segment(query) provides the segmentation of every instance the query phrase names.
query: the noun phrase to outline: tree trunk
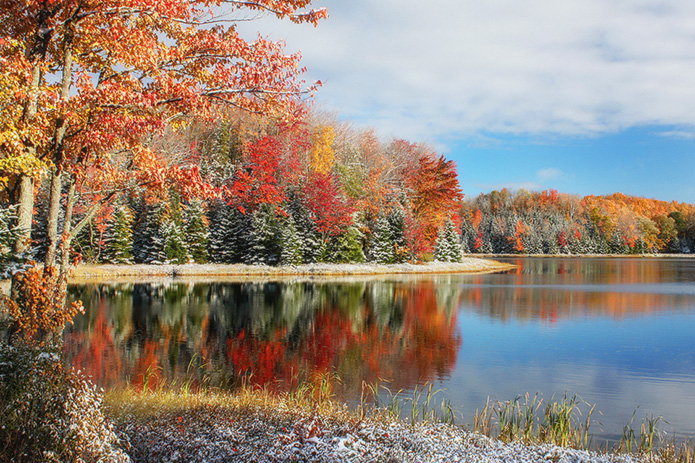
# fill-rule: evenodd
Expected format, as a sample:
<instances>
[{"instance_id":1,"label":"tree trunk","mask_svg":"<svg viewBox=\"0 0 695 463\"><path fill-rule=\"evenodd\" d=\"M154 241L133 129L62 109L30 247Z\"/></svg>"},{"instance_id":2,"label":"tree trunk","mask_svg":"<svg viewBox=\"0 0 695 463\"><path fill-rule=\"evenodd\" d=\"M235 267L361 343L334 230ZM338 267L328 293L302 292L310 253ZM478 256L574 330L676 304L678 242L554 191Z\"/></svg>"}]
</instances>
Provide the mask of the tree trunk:
<instances>
[{"instance_id":1,"label":"tree trunk","mask_svg":"<svg viewBox=\"0 0 695 463\"><path fill-rule=\"evenodd\" d=\"M18 237L14 244L14 252L18 254L23 254L30 248L33 212L34 204L34 180L29 176L25 175L21 175L19 181L19 203L17 221L17 226L19 230Z\"/></svg>"},{"instance_id":2,"label":"tree trunk","mask_svg":"<svg viewBox=\"0 0 695 463\"><path fill-rule=\"evenodd\" d=\"M44 269L55 266L59 236L58 235L58 224L60 212L60 204L62 189L62 173L58 171L54 171L51 180L49 198L49 204L47 224L47 239L48 243L46 255L44 259Z\"/></svg>"},{"instance_id":3,"label":"tree trunk","mask_svg":"<svg viewBox=\"0 0 695 463\"><path fill-rule=\"evenodd\" d=\"M70 182L66 202L66 206L63 231L63 237L61 247L61 271L66 272L70 266L70 261L71 243L73 236L71 232L71 225L74 206L76 199L74 178L70 178Z\"/></svg>"},{"instance_id":4,"label":"tree trunk","mask_svg":"<svg viewBox=\"0 0 695 463\"><path fill-rule=\"evenodd\" d=\"M55 167L51 181L47 230L48 246L43 268L53 267L56 262L58 239L58 223L62 190L62 174L65 162L64 155L64 139L68 124L66 114L62 114L57 120L52 143L52 160ZM63 54L63 65L60 97L63 104L68 102L72 77L72 65L71 36L67 34Z\"/></svg>"}]
</instances>

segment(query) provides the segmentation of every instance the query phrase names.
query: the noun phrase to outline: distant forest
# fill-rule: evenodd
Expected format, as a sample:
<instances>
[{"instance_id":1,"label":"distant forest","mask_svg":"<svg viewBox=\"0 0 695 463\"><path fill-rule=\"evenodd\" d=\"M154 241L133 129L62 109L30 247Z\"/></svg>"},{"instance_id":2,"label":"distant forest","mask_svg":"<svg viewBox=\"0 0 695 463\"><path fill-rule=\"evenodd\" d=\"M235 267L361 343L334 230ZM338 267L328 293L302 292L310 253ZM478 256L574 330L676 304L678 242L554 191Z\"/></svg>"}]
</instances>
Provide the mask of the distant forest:
<instances>
[{"instance_id":1,"label":"distant forest","mask_svg":"<svg viewBox=\"0 0 695 463\"><path fill-rule=\"evenodd\" d=\"M134 187L117 193L79 234L74 243L76 261L100 263L234 263L284 265L320 262L342 263L357 262L394 263L421 261L460 261L463 254L602 254L689 253L695 250L695 206L621 195L579 197L553 191L496 191L473 198L464 198L458 182L455 165L426 145L401 140L381 141L372 130L359 130L331 115L308 113L298 122L290 123L234 112L215 122L200 123L179 131L170 130L150 141L166 165L194 164L205 188L187 193L186 189ZM48 179L38 187L31 254L23 257L41 260L46 230ZM75 218L86 213L99 192L83 189L75 206ZM0 234L10 243L12 210L4 208L0 218Z\"/></svg>"}]
</instances>

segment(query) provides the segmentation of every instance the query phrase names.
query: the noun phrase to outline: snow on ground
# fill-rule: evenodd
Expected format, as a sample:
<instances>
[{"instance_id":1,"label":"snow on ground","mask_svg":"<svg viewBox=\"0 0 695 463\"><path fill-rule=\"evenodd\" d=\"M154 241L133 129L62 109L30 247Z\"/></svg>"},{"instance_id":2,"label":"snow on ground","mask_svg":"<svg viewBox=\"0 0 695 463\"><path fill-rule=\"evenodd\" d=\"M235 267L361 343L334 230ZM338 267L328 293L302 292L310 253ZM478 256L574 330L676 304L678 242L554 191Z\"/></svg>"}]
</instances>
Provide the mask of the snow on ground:
<instances>
[{"instance_id":1,"label":"snow on ground","mask_svg":"<svg viewBox=\"0 0 695 463\"><path fill-rule=\"evenodd\" d=\"M330 463L345 462L436 462L583 463L633 462L645 461L632 456L589 452L548 445L527 446L520 443L505 444L459 427L442 424L420 424L412 426L396 421L365 420L329 421L316 414L305 414L299 417L283 417L282 412L270 417L261 411L242 415L223 409L192 412L188 415L164 417L144 423L129 423L117 427L120 434L128 436L131 447L129 452L133 460L139 462L285 462L296 461Z\"/></svg>"},{"instance_id":2,"label":"snow on ground","mask_svg":"<svg viewBox=\"0 0 695 463\"><path fill-rule=\"evenodd\" d=\"M511 268L510 264L504 264L490 260L475 258L464 258L462 263L448 263L438 262L419 264L393 264L389 265L369 264L309 264L294 266L272 266L233 264L229 265L221 264L149 265L145 264L117 265L108 264L98 265L83 264L73 270L72 280L136 276L141 277L200 277L223 276L248 277L289 277L304 276L319 277L365 275L416 274L475 273L494 272Z\"/></svg>"}]
</instances>

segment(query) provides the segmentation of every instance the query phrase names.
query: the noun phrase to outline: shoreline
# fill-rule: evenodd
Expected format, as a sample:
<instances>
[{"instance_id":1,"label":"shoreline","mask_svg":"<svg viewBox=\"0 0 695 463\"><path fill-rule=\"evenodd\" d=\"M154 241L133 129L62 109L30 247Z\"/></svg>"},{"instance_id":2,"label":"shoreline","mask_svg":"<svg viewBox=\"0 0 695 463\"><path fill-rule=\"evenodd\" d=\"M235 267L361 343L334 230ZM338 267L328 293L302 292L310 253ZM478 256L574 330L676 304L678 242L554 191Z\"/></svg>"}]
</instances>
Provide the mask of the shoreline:
<instances>
[{"instance_id":1,"label":"shoreline","mask_svg":"<svg viewBox=\"0 0 695 463\"><path fill-rule=\"evenodd\" d=\"M361 415L326 397L316 399L315 390L307 390L294 396L274 396L266 390L243 390L239 395L173 395L169 393L128 393L110 398L108 407L117 434L127 445L131 458L136 461L178 461L201 462L243 461L266 462L312 461L325 463L358 462L445 462L460 461L498 463L546 463L551 462L574 463L619 463L658 462L655 456L573 448L546 442L516 439L505 441L485 435L459 424L447 424L431 419L409 423L382 410L368 409Z\"/></svg>"},{"instance_id":2,"label":"shoreline","mask_svg":"<svg viewBox=\"0 0 695 463\"><path fill-rule=\"evenodd\" d=\"M511 258L590 258L603 258L646 259L679 259L677 258L690 259L695 258L695 254L464 254L464 258L474 258L489 259L502 258L506 259Z\"/></svg>"},{"instance_id":3,"label":"shoreline","mask_svg":"<svg viewBox=\"0 0 695 463\"><path fill-rule=\"evenodd\" d=\"M512 264L496 262L488 259L465 257L461 263L390 264L328 264L322 263L293 266L276 266L233 264L186 264L182 265L158 264L82 264L73 269L70 278L71 284L105 279L128 280L133 278L178 279L202 279L209 278L246 281L253 280L308 278L336 278L372 276L385 277L397 275L408 276L446 274L484 274L510 270L516 267Z\"/></svg>"}]
</instances>

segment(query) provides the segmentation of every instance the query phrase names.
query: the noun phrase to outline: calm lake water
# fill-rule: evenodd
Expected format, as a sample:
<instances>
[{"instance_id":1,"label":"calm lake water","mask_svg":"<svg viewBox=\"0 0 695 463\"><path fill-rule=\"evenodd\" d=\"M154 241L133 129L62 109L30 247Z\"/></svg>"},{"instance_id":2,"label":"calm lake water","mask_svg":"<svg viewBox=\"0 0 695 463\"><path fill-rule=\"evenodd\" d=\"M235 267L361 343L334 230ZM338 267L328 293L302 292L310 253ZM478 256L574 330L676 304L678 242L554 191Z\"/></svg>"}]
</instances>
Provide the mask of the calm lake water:
<instances>
[{"instance_id":1,"label":"calm lake water","mask_svg":"<svg viewBox=\"0 0 695 463\"><path fill-rule=\"evenodd\" d=\"M463 423L471 423L475 410L484 406L488 398L503 401L528 393L540 393L545 400L576 394L601 412L592 428L599 439L616 439L637 409L632 427L637 430L644 416L661 416L669 422L661 428L682 437L695 437L695 259L524 258L508 260L519 266L514 272L485 275L400 276L342 280L253 283L172 281L153 283L84 284L71 287L72 296L83 300L86 312L66 334L65 350L77 366L106 388L127 384L137 387L154 387L161 381L204 383L232 387L241 375L250 375L251 381L280 389L300 379L311 380L331 371L342 380L336 392L347 401L359 399L363 381L387 380L389 389L407 394L415 387L429 382L463 414Z\"/></svg>"}]
</instances>

